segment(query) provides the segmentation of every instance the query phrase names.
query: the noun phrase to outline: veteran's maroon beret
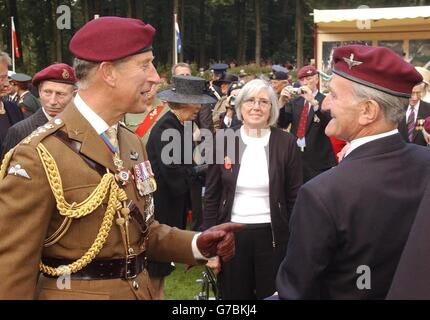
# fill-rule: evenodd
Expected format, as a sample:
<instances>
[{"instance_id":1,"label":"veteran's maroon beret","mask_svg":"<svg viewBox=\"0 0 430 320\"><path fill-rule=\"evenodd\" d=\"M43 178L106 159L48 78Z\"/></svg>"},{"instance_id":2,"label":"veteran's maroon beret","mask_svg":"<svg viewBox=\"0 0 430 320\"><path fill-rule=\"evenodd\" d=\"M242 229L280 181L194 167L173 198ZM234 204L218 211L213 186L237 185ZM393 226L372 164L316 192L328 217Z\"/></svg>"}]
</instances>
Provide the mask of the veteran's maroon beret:
<instances>
[{"instance_id":1,"label":"veteran's maroon beret","mask_svg":"<svg viewBox=\"0 0 430 320\"><path fill-rule=\"evenodd\" d=\"M303 67L297 72L297 78L300 79L310 76L312 76L319 73L318 72L317 69L312 65L308 65Z\"/></svg>"},{"instance_id":2,"label":"veteran's maroon beret","mask_svg":"<svg viewBox=\"0 0 430 320\"><path fill-rule=\"evenodd\" d=\"M403 60L400 56L390 49L383 47L356 45L349 45L336 48L333 54L333 73L358 83L384 92L393 95L401 97L410 97L413 87L423 81L422 76L416 70L414 66Z\"/></svg>"},{"instance_id":3,"label":"veteran's maroon beret","mask_svg":"<svg viewBox=\"0 0 430 320\"><path fill-rule=\"evenodd\" d=\"M57 63L51 65L44 69L38 72L33 78L32 84L36 87L43 81L49 80L50 81L64 83L68 84L72 84L72 85L76 83L76 79L74 69L70 66L66 64L62 63Z\"/></svg>"},{"instance_id":4,"label":"veteran's maroon beret","mask_svg":"<svg viewBox=\"0 0 430 320\"><path fill-rule=\"evenodd\" d=\"M142 21L137 19L117 17L103 17L93 20L84 25L81 29L77 31L71 40L69 46L70 51L78 58L85 60L94 62L113 61L136 54L152 50L152 43L155 30L150 24L146 24Z\"/></svg>"}]
</instances>

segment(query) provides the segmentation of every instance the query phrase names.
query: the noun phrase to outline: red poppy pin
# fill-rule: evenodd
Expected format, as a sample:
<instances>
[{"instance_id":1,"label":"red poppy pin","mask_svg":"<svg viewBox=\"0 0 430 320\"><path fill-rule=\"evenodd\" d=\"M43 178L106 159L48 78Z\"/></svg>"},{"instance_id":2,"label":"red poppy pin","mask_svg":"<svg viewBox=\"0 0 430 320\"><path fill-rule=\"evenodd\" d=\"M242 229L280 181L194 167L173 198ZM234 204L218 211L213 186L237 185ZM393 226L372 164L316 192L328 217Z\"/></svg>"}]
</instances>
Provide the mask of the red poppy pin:
<instances>
[{"instance_id":1,"label":"red poppy pin","mask_svg":"<svg viewBox=\"0 0 430 320\"><path fill-rule=\"evenodd\" d=\"M232 167L232 162L231 160L227 155L224 159L224 166L226 170L230 170Z\"/></svg>"}]
</instances>

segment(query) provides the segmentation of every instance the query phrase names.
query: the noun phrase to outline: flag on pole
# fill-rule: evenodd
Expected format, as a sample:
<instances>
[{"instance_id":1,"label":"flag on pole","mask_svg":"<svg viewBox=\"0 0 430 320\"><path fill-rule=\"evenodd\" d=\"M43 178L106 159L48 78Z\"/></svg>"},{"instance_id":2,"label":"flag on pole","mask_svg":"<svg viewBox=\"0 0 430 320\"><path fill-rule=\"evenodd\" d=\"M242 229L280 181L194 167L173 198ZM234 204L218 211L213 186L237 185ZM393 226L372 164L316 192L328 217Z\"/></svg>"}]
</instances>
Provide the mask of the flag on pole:
<instances>
[{"instance_id":1,"label":"flag on pole","mask_svg":"<svg viewBox=\"0 0 430 320\"><path fill-rule=\"evenodd\" d=\"M13 44L13 48L15 56L18 60L20 57L20 53L18 44L16 31L14 22L14 18L12 16L12 35L13 39L12 40Z\"/></svg>"},{"instance_id":2,"label":"flag on pole","mask_svg":"<svg viewBox=\"0 0 430 320\"><path fill-rule=\"evenodd\" d=\"M176 37L177 49L177 53L180 54L181 52L181 47L182 49L181 43L181 39L179 26L177 21L175 21L175 29Z\"/></svg>"}]
</instances>

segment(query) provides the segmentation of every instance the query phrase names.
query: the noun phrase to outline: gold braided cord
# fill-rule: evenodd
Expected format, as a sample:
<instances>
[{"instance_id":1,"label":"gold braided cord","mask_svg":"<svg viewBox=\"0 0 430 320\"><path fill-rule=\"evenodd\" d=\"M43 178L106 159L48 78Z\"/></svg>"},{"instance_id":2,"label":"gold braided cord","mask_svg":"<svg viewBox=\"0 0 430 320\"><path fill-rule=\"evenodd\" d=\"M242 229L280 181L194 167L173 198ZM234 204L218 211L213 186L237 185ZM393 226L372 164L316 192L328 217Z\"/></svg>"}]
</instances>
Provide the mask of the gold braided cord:
<instances>
[{"instance_id":1,"label":"gold braided cord","mask_svg":"<svg viewBox=\"0 0 430 320\"><path fill-rule=\"evenodd\" d=\"M90 214L100 206L107 195L111 184L116 179L112 173L106 173L99 184L91 194L91 195L82 202L78 204L74 203L70 204L66 202L64 195L62 183L58 168L52 156L41 142L37 147L37 150L41 159L57 204L57 208L59 211L60 215L70 218L79 218L84 217Z\"/></svg>"},{"instance_id":2,"label":"gold braided cord","mask_svg":"<svg viewBox=\"0 0 430 320\"><path fill-rule=\"evenodd\" d=\"M0 169L0 181L3 180L6 175L6 172L9 165L9 163L13 154L14 150L14 148L12 148L5 156L2 162Z\"/></svg>"},{"instance_id":3,"label":"gold braided cord","mask_svg":"<svg viewBox=\"0 0 430 320\"><path fill-rule=\"evenodd\" d=\"M51 276L56 277L62 276L62 275L75 273L79 271L89 264L100 252L109 234L110 230L112 226L113 219L116 211L116 205L118 200L117 196L118 192L118 187L115 182L112 182L111 187L112 189L110 193L107 209L100 228L96 238L93 244L88 250L81 258L70 264L66 266L61 266L56 268L47 266L41 262L39 266L40 271Z\"/></svg>"},{"instance_id":4,"label":"gold braided cord","mask_svg":"<svg viewBox=\"0 0 430 320\"><path fill-rule=\"evenodd\" d=\"M78 272L91 262L100 252L104 245L111 229L114 216L116 211L122 208L122 202L127 200L127 196L124 190L117 185L114 175L108 172L104 175L100 183L89 197L80 204L73 203L72 206L65 201L61 179L58 168L52 156L46 148L40 143L37 147L38 152L53 193L56 199L58 209L63 216L76 219L83 217L93 212L97 207L101 205L102 201L109 195L108 204L100 229L93 244L83 256L74 262L66 266L55 268L47 266L40 262L39 269L44 273L56 277L66 274Z\"/></svg>"}]
</instances>

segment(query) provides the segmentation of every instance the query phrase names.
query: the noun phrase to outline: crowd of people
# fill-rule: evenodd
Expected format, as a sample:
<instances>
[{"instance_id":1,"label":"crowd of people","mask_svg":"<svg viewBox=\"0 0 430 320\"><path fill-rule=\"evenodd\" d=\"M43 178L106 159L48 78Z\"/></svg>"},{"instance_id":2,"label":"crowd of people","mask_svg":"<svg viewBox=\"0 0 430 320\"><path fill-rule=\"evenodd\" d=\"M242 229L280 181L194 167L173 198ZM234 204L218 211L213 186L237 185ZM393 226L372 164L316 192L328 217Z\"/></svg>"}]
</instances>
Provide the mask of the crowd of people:
<instances>
[{"instance_id":1,"label":"crowd of people","mask_svg":"<svg viewBox=\"0 0 430 320\"><path fill-rule=\"evenodd\" d=\"M169 88L159 88L160 78L153 64L152 45L155 29L139 19L104 17L88 22L72 38L69 47L75 58L73 66L57 62L31 76L7 71L11 61L6 53L0 51L0 137L2 160L0 175L0 270L0 299L164 299L164 282L178 262L190 265L205 264L217 273L217 283L222 299L264 299L273 296L283 299L347 299L430 298L421 251L426 245L426 204L429 200L430 152L430 70L410 65L388 48L356 45L341 46L334 50L332 72L327 95L320 91L320 74L315 66L307 65L297 70L295 80L290 69L273 64L269 82L262 77L230 73L228 64L213 64L211 81L193 75L189 64L181 62L173 66ZM71 279L70 288L59 288L57 279L67 276ZM408 274L413 267L422 270L422 282Z\"/></svg>"}]
</instances>

